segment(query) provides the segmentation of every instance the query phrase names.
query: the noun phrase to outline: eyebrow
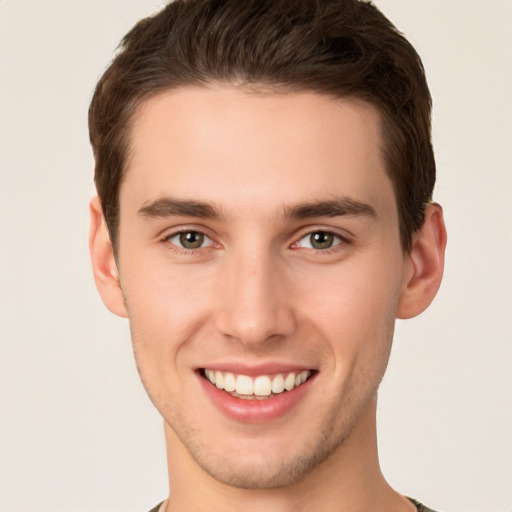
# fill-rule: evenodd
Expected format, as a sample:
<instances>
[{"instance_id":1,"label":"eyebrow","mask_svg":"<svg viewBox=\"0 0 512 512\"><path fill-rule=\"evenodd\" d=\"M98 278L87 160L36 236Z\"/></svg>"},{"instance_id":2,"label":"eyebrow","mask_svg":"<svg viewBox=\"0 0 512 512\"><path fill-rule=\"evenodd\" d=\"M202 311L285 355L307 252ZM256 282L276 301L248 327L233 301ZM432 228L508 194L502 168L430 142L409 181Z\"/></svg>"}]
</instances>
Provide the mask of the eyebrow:
<instances>
[{"instance_id":1,"label":"eyebrow","mask_svg":"<svg viewBox=\"0 0 512 512\"><path fill-rule=\"evenodd\" d=\"M320 217L355 216L361 215L373 217L377 216L375 209L370 205L348 197L340 197L329 200L300 203L289 208L285 209L285 217L300 219Z\"/></svg>"},{"instance_id":2,"label":"eyebrow","mask_svg":"<svg viewBox=\"0 0 512 512\"><path fill-rule=\"evenodd\" d=\"M334 199L301 203L285 208L284 214L285 218L302 219L320 217L355 216L362 215L373 217L377 216L375 209L370 205L348 197L339 197ZM145 203L138 211L138 215L149 218L163 218L173 216L188 216L192 217L217 220L222 218L221 212L213 205L204 201L185 200L169 197L165 197Z\"/></svg>"},{"instance_id":3,"label":"eyebrow","mask_svg":"<svg viewBox=\"0 0 512 512\"><path fill-rule=\"evenodd\" d=\"M163 218L171 216L186 216L209 219L221 219L220 211L212 205L206 202L190 200L182 200L170 197L165 197L150 202L146 202L138 211L138 215L149 218Z\"/></svg>"}]
</instances>

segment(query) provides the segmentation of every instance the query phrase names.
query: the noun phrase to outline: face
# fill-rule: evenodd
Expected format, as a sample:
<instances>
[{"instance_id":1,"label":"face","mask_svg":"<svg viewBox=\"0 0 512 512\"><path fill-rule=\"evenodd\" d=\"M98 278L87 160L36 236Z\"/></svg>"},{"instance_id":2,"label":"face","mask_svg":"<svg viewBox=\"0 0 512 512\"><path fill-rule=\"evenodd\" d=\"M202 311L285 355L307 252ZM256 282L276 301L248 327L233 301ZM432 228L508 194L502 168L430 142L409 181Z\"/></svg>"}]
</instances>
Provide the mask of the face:
<instances>
[{"instance_id":1,"label":"face","mask_svg":"<svg viewBox=\"0 0 512 512\"><path fill-rule=\"evenodd\" d=\"M346 439L367 426L368 416L388 360L397 308L404 284L408 261L400 246L398 215L392 185L384 170L378 114L371 106L352 100L333 99L313 93L264 95L233 88L189 88L168 92L146 102L134 120L127 174L120 188L119 277L132 335L137 366L148 393L178 442L201 468L219 480L240 487L271 487L295 482L323 461L340 453Z\"/></svg>"}]
</instances>

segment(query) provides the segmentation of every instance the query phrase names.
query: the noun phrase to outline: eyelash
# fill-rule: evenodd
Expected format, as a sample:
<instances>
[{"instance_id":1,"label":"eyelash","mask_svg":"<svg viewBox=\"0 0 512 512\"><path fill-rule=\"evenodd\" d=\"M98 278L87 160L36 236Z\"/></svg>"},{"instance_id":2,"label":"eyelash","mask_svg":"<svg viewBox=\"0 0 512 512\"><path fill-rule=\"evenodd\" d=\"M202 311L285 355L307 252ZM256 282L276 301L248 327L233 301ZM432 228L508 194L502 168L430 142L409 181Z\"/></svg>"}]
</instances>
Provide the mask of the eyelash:
<instances>
[{"instance_id":1,"label":"eyelash","mask_svg":"<svg viewBox=\"0 0 512 512\"><path fill-rule=\"evenodd\" d=\"M172 233L168 235L163 238L163 242L167 244L168 248L179 254L187 255L191 255L196 254L199 249L204 249L213 246L214 244L213 240L207 234L202 231L198 229L184 229ZM172 238L178 237L183 234L189 234L191 233L198 234L204 236L205 241L209 241L208 245L192 249L185 248L175 243L171 242Z\"/></svg>"},{"instance_id":2,"label":"eyelash","mask_svg":"<svg viewBox=\"0 0 512 512\"><path fill-rule=\"evenodd\" d=\"M326 229L314 229L305 233L292 245L292 249L294 246L296 250L304 249L308 250L313 251L317 254L326 256L338 251L344 246L350 245L351 241L346 237L342 235L337 232ZM298 246L299 243L304 240L309 238L315 234L320 234L332 236L334 239L334 244L330 247L323 249L319 249L312 247L303 248Z\"/></svg>"},{"instance_id":3,"label":"eyelash","mask_svg":"<svg viewBox=\"0 0 512 512\"><path fill-rule=\"evenodd\" d=\"M307 232L301 235L299 239L290 246L294 250L298 250L302 249L311 250L318 254L324 255L328 255L338 250L343 246L350 245L351 241L346 237L334 231L322 229L315 229ZM169 249L181 255L196 255L199 249L205 249L215 245L215 242L205 233L198 229L184 229L172 233L164 237L162 241L167 245ZM315 234L321 234L332 236L337 242L330 247L323 249L319 249L312 247L299 247L298 244L303 240ZM172 239L183 234L189 234L192 233L202 235L209 243L196 248L190 249L181 246L175 243L171 242Z\"/></svg>"}]
</instances>

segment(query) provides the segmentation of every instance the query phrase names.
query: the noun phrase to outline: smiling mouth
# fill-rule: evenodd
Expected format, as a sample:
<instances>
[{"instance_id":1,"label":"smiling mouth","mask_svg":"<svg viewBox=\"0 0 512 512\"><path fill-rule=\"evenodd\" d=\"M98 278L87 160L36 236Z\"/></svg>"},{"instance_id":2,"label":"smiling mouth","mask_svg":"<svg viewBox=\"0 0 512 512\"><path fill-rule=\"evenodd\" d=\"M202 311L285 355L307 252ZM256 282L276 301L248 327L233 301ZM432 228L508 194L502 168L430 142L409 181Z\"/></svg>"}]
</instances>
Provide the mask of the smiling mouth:
<instances>
[{"instance_id":1,"label":"smiling mouth","mask_svg":"<svg viewBox=\"0 0 512 512\"><path fill-rule=\"evenodd\" d=\"M242 399L249 400L259 400L272 398L285 392L290 391L300 386L312 376L313 370L305 370L298 372L279 373L274 375L262 375L253 377L208 369L201 369L202 376L215 386L220 389L225 391L232 396Z\"/></svg>"}]
</instances>

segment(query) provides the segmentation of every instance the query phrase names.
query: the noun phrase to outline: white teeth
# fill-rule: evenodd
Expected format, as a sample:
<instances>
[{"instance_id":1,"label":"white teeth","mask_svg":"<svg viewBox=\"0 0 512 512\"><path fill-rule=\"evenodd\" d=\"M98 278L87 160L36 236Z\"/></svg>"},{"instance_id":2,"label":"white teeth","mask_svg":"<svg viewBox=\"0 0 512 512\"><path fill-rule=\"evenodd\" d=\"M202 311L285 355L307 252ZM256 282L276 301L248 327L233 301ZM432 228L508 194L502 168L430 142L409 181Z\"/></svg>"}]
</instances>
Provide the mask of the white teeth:
<instances>
[{"instance_id":1,"label":"white teeth","mask_svg":"<svg viewBox=\"0 0 512 512\"><path fill-rule=\"evenodd\" d=\"M254 388L253 393L258 396L270 396L272 389L272 384L270 378L267 376L260 376L255 379L254 384Z\"/></svg>"},{"instance_id":2,"label":"white teeth","mask_svg":"<svg viewBox=\"0 0 512 512\"><path fill-rule=\"evenodd\" d=\"M224 389L229 392L231 392L235 391L236 387L236 382L235 378L233 374L228 372L224 376Z\"/></svg>"},{"instance_id":3,"label":"white teeth","mask_svg":"<svg viewBox=\"0 0 512 512\"><path fill-rule=\"evenodd\" d=\"M253 394L253 383L251 378L247 376L243 375L239 375L236 380L236 394L249 395Z\"/></svg>"},{"instance_id":4,"label":"white teeth","mask_svg":"<svg viewBox=\"0 0 512 512\"><path fill-rule=\"evenodd\" d=\"M292 390L295 386L295 374L293 373L289 373L291 374L288 374L284 381L284 386L287 391L288 391Z\"/></svg>"},{"instance_id":5,"label":"white teeth","mask_svg":"<svg viewBox=\"0 0 512 512\"><path fill-rule=\"evenodd\" d=\"M271 389L273 393L279 393L283 392L285 388L284 385L284 379L282 374L278 374L273 378L272 383L272 387Z\"/></svg>"},{"instance_id":6,"label":"white teeth","mask_svg":"<svg viewBox=\"0 0 512 512\"><path fill-rule=\"evenodd\" d=\"M218 388L223 389L224 385L224 377L221 371L215 371L214 375L215 377L215 384Z\"/></svg>"},{"instance_id":7,"label":"white teeth","mask_svg":"<svg viewBox=\"0 0 512 512\"><path fill-rule=\"evenodd\" d=\"M299 386L307 380L311 374L311 370L304 370L301 372L291 372L287 374L277 374L272 377L266 375L262 375L254 378L244 375L235 375L229 372L224 372L205 369L204 374L209 381L219 389L223 389L228 392L243 396L268 397L272 394L279 394L286 390L290 391Z\"/></svg>"}]
</instances>

